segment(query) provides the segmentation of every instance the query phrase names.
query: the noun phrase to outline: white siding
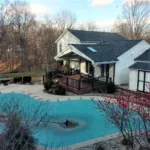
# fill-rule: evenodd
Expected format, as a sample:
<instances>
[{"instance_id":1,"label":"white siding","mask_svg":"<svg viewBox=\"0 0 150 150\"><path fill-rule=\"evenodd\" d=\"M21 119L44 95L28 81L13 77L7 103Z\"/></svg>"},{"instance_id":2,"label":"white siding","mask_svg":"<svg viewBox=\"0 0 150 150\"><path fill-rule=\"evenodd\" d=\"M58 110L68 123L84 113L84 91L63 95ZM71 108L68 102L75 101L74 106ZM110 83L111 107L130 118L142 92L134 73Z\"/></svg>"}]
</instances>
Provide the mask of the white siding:
<instances>
[{"instance_id":1,"label":"white siding","mask_svg":"<svg viewBox=\"0 0 150 150\"><path fill-rule=\"evenodd\" d=\"M90 73L90 65L91 65L89 61L88 64L88 72L86 72L86 62L84 61L85 62L81 62L80 67L81 67L80 70L81 73L88 74Z\"/></svg>"},{"instance_id":2,"label":"white siding","mask_svg":"<svg viewBox=\"0 0 150 150\"><path fill-rule=\"evenodd\" d=\"M81 66L80 71L82 73L87 74L86 71L86 63L85 62L81 62L80 68Z\"/></svg>"},{"instance_id":3,"label":"white siding","mask_svg":"<svg viewBox=\"0 0 150 150\"><path fill-rule=\"evenodd\" d=\"M59 47L61 43L62 47L62 51L66 48L68 48L66 47L70 44L80 44L80 41L73 35L69 32L67 31L61 38L57 43L57 56L60 52L60 47Z\"/></svg>"},{"instance_id":4,"label":"white siding","mask_svg":"<svg viewBox=\"0 0 150 150\"><path fill-rule=\"evenodd\" d=\"M136 70L130 70L129 73L129 89L135 91L137 90L137 85L138 75L138 71Z\"/></svg>"},{"instance_id":5,"label":"white siding","mask_svg":"<svg viewBox=\"0 0 150 150\"><path fill-rule=\"evenodd\" d=\"M144 52L149 48L150 48L150 46L146 41L142 41L135 46L129 50L119 57L118 56L118 60L116 64L115 82L118 85L122 84L129 83L129 68L128 70L129 66L130 66L134 63L134 59L140 55Z\"/></svg>"}]
</instances>

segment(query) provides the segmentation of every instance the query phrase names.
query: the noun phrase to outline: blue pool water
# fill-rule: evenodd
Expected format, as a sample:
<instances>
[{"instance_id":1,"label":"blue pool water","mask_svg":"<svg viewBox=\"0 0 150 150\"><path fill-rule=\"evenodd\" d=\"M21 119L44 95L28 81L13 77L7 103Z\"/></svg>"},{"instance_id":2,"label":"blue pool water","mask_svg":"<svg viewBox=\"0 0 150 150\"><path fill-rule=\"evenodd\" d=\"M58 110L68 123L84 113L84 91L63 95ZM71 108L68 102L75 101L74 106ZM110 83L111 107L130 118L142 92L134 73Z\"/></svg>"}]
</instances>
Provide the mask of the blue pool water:
<instances>
[{"instance_id":1,"label":"blue pool water","mask_svg":"<svg viewBox=\"0 0 150 150\"><path fill-rule=\"evenodd\" d=\"M17 109L21 109L21 115L26 118L34 117L33 116L36 109L39 108L39 112L37 116L33 118L37 120L39 119L41 115L45 114L45 112L49 112L46 114L47 119L51 118L51 122L61 122L67 119L73 120L79 123L79 126L73 129L66 129L55 123L48 123L48 125L44 128L37 132L33 135L37 138L40 145L48 145L48 147L52 147L53 148L66 146L78 143L108 135L113 134L118 132L119 131L106 121L106 115L104 112L100 112L99 110L95 108L95 105L92 100L69 100L61 102L42 102L31 97L26 95L20 94L11 93L9 94L0 94L0 111L3 112L2 108L6 107L7 109L6 103L7 103L12 106L12 110L13 109L13 105L17 106Z\"/></svg>"}]
</instances>

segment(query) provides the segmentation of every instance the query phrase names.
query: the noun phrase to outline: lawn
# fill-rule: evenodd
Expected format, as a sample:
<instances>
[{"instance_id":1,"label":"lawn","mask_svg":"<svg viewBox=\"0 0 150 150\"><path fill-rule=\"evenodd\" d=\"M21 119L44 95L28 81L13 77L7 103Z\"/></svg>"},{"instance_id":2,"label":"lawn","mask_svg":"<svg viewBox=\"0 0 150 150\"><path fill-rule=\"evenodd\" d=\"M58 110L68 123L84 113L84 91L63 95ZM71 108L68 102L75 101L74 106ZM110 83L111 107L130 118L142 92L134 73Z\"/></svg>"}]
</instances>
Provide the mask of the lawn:
<instances>
[{"instance_id":1,"label":"lawn","mask_svg":"<svg viewBox=\"0 0 150 150\"><path fill-rule=\"evenodd\" d=\"M0 78L9 78L20 77L27 76L31 76L33 80L42 80L42 75L43 77L44 72L38 71L36 72L27 72L13 73L6 73L0 74Z\"/></svg>"}]
</instances>

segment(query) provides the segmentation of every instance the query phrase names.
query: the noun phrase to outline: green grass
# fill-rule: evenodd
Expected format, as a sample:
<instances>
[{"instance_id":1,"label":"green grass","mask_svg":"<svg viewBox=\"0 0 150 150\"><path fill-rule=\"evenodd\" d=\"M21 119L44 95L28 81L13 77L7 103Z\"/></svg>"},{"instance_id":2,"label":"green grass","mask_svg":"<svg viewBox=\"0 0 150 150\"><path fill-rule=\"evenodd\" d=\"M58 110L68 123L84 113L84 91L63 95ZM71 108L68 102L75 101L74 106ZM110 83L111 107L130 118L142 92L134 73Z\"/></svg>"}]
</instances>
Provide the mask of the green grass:
<instances>
[{"instance_id":1,"label":"green grass","mask_svg":"<svg viewBox=\"0 0 150 150\"><path fill-rule=\"evenodd\" d=\"M36 72L27 72L13 73L9 73L3 74L5 73L1 74L0 73L0 78L11 78L18 77L31 76L33 79L34 80L42 79L42 77L44 73L45 72L38 71Z\"/></svg>"}]
</instances>

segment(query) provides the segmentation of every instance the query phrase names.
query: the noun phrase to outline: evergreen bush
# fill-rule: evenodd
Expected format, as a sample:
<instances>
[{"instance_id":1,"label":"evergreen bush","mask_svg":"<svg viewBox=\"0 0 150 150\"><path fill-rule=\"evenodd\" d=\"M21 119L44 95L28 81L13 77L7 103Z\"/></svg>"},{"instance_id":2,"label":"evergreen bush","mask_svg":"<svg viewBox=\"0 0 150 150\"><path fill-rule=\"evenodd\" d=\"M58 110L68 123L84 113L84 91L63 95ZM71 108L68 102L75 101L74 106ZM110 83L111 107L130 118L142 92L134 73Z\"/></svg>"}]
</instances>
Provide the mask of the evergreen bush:
<instances>
[{"instance_id":1,"label":"evergreen bush","mask_svg":"<svg viewBox=\"0 0 150 150\"><path fill-rule=\"evenodd\" d=\"M14 81L14 83L22 82L22 77L15 77L13 81Z\"/></svg>"},{"instance_id":2,"label":"evergreen bush","mask_svg":"<svg viewBox=\"0 0 150 150\"><path fill-rule=\"evenodd\" d=\"M46 89L47 91L52 88L53 82L51 79L48 79L44 84L45 91Z\"/></svg>"},{"instance_id":3,"label":"evergreen bush","mask_svg":"<svg viewBox=\"0 0 150 150\"><path fill-rule=\"evenodd\" d=\"M107 86L106 90L107 88L107 93L110 94L112 94L116 92L116 86L111 80L111 78L107 85Z\"/></svg>"},{"instance_id":4,"label":"evergreen bush","mask_svg":"<svg viewBox=\"0 0 150 150\"><path fill-rule=\"evenodd\" d=\"M53 87L52 90L52 94L59 95L66 95L66 89L59 85L57 85Z\"/></svg>"}]
</instances>

